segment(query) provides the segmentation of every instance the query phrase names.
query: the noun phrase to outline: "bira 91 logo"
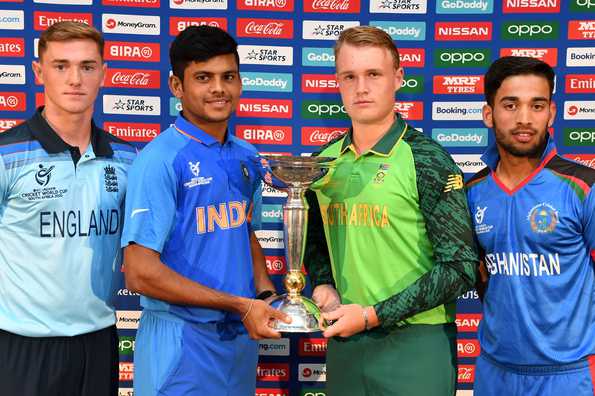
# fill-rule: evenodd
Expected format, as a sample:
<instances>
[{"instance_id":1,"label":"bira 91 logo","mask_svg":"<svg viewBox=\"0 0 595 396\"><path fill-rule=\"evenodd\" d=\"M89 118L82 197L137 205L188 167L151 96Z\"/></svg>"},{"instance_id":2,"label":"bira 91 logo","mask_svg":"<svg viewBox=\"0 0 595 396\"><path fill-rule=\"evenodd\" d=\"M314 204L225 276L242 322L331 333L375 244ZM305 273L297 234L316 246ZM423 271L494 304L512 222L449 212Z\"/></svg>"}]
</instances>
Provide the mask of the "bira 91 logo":
<instances>
[{"instance_id":1,"label":"bira 91 logo","mask_svg":"<svg viewBox=\"0 0 595 396\"><path fill-rule=\"evenodd\" d=\"M34 19L34 30L45 30L52 25L57 22L66 21L74 21L84 23L92 27L92 13L70 13L58 12L36 11L33 13Z\"/></svg>"},{"instance_id":2,"label":"bira 91 logo","mask_svg":"<svg viewBox=\"0 0 595 396\"><path fill-rule=\"evenodd\" d=\"M421 48L399 48L399 52L400 66L405 68L414 67L418 67L420 68L425 66L425 49Z\"/></svg>"},{"instance_id":3,"label":"bira 91 logo","mask_svg":"<svg viewBox=\"0 0 595 396\"><path fill-rule=\"evenodd\" d=\"M23 38L0 38L0 57L24 57L25 49L25 43Z\"/></svg>"},{"instance_id":4,"label":"bira 91 logo","mask_svg":"<svg viewBox=\"0 0 595 396\"><path fill-rule=\"evenodd\" d=\"M433 77L433 94L483 94L484 90L483 88L484 76L482 75L462 75L442 76L438 75Z\"/></svg>"},{"instance_id":5,"label":"bira 91 logo","mask_svg":"<svg viewBox=\"0 0 595 396\"><path fill-rule=\"evenodd\" d=\"M563 156L574 161L590 167L594 169L595 169L595 154L566 154Z\"/></svg>"},{"instance_id":6,"label":"bira 91 logo","mask_svg":"<svg viewBox=\"0 0 595 396\"><path fill-rule=\"evenodd\" d=\"M399 101L395 102L394 109L396 111L404 118L402 119L411 120L423 120L423 101Z\"/></svg>"},{"instance_id":7,"label":"bira 91 logo","mask_svg":"<svg viewBox=\"0 0 595 396\"><path fill-rule=\"evenodd\" d=\"M507 56L513 56L530 57L538 59L543 61L553 67L557 66L557 48L501 48L500 53L500 57Z\"/></svg>"},{"instance_id":8,"label":"bira 91 logo","mask_svg":"<svg viewBox=\"0 0 595 396\"><path fill-rule=\"evenodd\" d=\"M105 87L131 88L160 89L160 71L156 70L123 69L112 69L108 68L104 82Z\"/></svg>"},{"instance_id":9,"label":"bira 91 logo","mask_svg":"<svg viewBox=\"0 0 595 396\"><path fill-rule=\"evenodd\" d=\"M102 0L102 5L109 6L129 7L150 8L160 8L160 0Z\"/></svg>"},{"instance_id":10,"label":"bira 91 logo","mask_svg":"<svg viewBox=\"0 0 595 396\"><path fill-rule=\"evenodd\" d=\"M289 380L289 363L258 363L257 368L257 381L272 381L276 382Z\"/></svg>"},{"instance_id":11,"label":"bira 91 logo","mask_svg":"<svg viewBox=\"0 0 595 396\"><path fill-rule=\"evenodd\" d=\"M282 275L286 274L287 270L285 258L284 256L266 256L265 259L268 275ZM263 196L265 196L264 191L263 192Z\"/></svg>"},{"instance_id":12,"label":"bira 91 logo","mask_svg":"<svg viewBox=\"0 0 595 396\"><path fill-rule=\"evenodd\" d=\"M227 31L227 18L203 17L199 18L189 17L170 17L169 22L169 34L172 36L176 36L185 29L190 26L201 26L206 25L220 28Z\"/></svg>"},{"instance_id":13,"label":"bira 91 logo","mask_svg":"<svg viewBox=\"0 0 595 396\"><path fill-rule=\"evenodd\" d=\"M285 389L271 388L256 388L255 396L290 396L289 390Z\"/></svg>"},{"instance_id":14,"label":"bira 91 logo","mask_svg":"<svg viewBox=\"0 0 595 396\"><path fill-rule=\"evenodd\" d=\"M323 338L299 338L299 356L325 356L327 351L327 339Z\"/></svg>"},{"instance_id":15,"label":"bira 91 logo","mask_svg":"<svg viewBox=\"0 0 595 396\"><path fill-rule=\"evenodd\" d=\"M302 92L309 93L338 93L339 84L336 79L334 74L303 74L302 77L302 85L301 83Z\"/></svg>"},{"instance_id":16,"label":"bira 91 logo","mask_svg":"<svg viewBox=\"0 0 595 396\"><path fill-rule=\"evenodd\" d=\"M292 128L289 126L274 126L252 125L236 125L236 136L253 144L289 145L292 144Z\"/></svg>"},{"instance_id":17,"label":"bira 91 logo","mask_svg":"<svg viewBox=\"0 0 595 396\"><path fill-rule=\"evenodd\" d=\"M160 124L156 123L142 123L120 122L104 122L103 129L115 136L127 141L134 142L148 142L155 138L160 132Z\"/></svg>"},{"instance_id":18,"label":"bira 91 logo","mask_svg":"<svg viewBox=\"0 0 595 396\"><path fill-rule=\"evenodd\" d=\"M474 381L475 369L475 365L458 365L458 377L457 382L460 383L473 383Z\"/></svg>"},{"instance_id":19,"label":"bira 91 logo","mask_svg":"<svg viewBox=\"0 0 595 396\"><path fill-rule=\"evenodd\" d=\"M360 13L360 0L304 0L304 12L329 13Z\"/></svg>"},{"instance_id":20,"label":"bira 91 logo","mask_svg":"<svg viewBox=\"0 0 595 396\"><path fill-rule=\"evenodd\" d=\"M515 21L507 22L502 25L501 36L503 40L517 40L521 39L526 40L553 40L558 39L559 33L559 24L557 21L539 22Z\"/></svg>"},{"instance_id":21,"label":"bira 91 logo","mask_svg":"<svg viewBox=\"0 0 595 396\"><path fill-rule=\"evenodd\" d=\"M237 18L237 27L236 31L238 37L270 38L276 38L289 39L293 38L293 20L283 20L243 18Z\"/></svg>"},{"instance_id":22,"label":"bira 91 logo","mask_svg":"<svg viewBox=\"0 0 595 396\"><path fill-rule=\"evenodd\" d=\"M568 40L590 40L595 39L595 20L571 20L568 24Z\"/></svg>"},{"instance_id":23,"label":"bira 91 logo","mask_svg":"<svg viewBox=\"0 0 595 396\"><path fill-rule=\"evenodd\" d=\"M503 0L503 13L559 13L561 0Z\"/></svg>"},{"instance_id":24,"label":"bira 91 logo","mask_svg":"<svg viewBox=\"0 0 595 396\"><path fill-rule=\"evenodd\" d=\"M23 119L0 119L0 132L3 132L18 125L24 121Z\"/></svg>"},{"instance_id":25,"label":"bira 91 logo","mask_svg":"<svg viewBox=\"0 0 595 396\"><path fill-rule=\"evenodd\" d=\"M334 127L302 127L301 133L302 138L301 141L302 145L315 146L320 146L325 144L336 138L345 134L348 130L348 128Z\"/></svg>"},{"instance_id":26,"label":"bira 91 logo","mask_svg":"<svg viewBox=\"0 0 595 396\"><path fill-rule=\"evenodd\" d=\"M461 49L436 49L434 52L434 63L436 67L442 67L446 68L457 67L489 67L491 56L491 50L487 48L480 49L466 48Z\"/></svg>"},{"instance_id":27,"label":"bira 91 logo","mask_svg":"<svg viewBox=\"0 0 595 396\"><path fill-rule=\"evenodd\" d=\"M235 7L239 10L246 10L269 11L283 11L290 12L294 10L294 0L238 0Z\"/></svg>"},{"instance_id":28,"label":"bira 91 logo","mask_svg":"<svg viewBox=\"0 0 595 396\"><path fill-rule=\"evenodd\" d=\"M236 109L236 115L239 117L254 117L277 118L292 118L292 100L286 99L257 99L241 98Z\"/></svg>"},{"instance_id":29,"label":"bira 91 logo","mask_svg":"<svg viewBox=\"0 0 595 396\"><path fill-rule=\"evenodd\" d=\"M595 93L595 74L568 74L565 78L565 93Z\"/></svg>"},{"instance_id":30,"label":"bira 91 logo","mask_svg":"<svg viewBox=\"0 0 595 396\"><path fill-rule=\"evenodd\" d=\"M122 42L118 41L105 41L104 58L107 60L117 60L139 62L158 62L160 59L160 48L159 43Z\"/></svg>"},{"instance_id":31,"label":"bira 91 logo","mask_svg":"<svg viewBox=\"0 0 595 396\"><path fill-rule=\"evenodd\" d=\"M26 111L26 94L23 92L0 92L0 111Z\"/></svg>"},{"instance_id":32,"label":"bira 91 logo","mask_svg":"<svg viewBox=\"0 0 595 396\"><path fill-rule=\"evenodd\" d=\"M437 22L435 25L435 41L490 41L492 38L492 33L493 27L491 22Z\"/></svg>"},{"instance_id":33,"label":"bira 91 logo","mask_svg":"<svg viewBox=\"0 0 595 396\"><path fill-rule=\"evenodd\" d=\"M119 362L119 381L133 381L134 367L134 363L130 362Z\"/></svg>"},{"instance_id":34,"label":"bira 91 logo","mask_svg":"<svg viewBox=\"0 0 595 396\"><path fill-rule=\"evenodd\" d=\"M457 357L462 358L477 357L480 353L480 345L478 339L457 339Z\"/></svg>"}]
</instances>

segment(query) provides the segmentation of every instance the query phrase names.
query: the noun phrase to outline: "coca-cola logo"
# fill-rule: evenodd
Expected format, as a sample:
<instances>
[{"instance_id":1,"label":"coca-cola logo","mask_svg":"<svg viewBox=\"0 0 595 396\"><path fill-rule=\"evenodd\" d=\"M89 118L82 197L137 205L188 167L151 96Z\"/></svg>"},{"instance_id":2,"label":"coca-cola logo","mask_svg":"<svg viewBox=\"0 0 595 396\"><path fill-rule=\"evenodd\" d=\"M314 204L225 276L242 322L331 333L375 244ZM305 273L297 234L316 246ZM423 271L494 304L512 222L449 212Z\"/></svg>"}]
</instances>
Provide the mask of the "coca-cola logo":
<instances>
[{"instance_id":1,"label":"coca-cola logo","mask_svg":"<svg viewBox=\"0 0 595 396\"><path fill-rule=\"evenodd\" d=\"M474 381L474 374L475 366L473 365L459 365L458 368L458 382L461 383L473 383Z\"/></svg>"},{"instance_id":2,"label":"coca-cola logo","mask_svg":"<svg viewBox=\"0 0 595 396\"><path fill-rule=\"evenodd\" d=\"M340 11L349 10L350 0L314 0L312 3L312 9L317 11L328 10L335 10Z\"/></svg>"},{"instance_id":3,"label":"coca-cola logo","mask_svg":"<svg viewBox=\"0 0 595 396\"><path fill-rule=\"evenodd\" d=\"M288 39L293 38L293 20L256 19L252 18L237 18L237 34L241 37L255 37L278 38L286 38Z\"/></svg>"},{"instance_id":4,"label":"coca-cola logo","mask_svg":"<svg viewBox=\"0 0 595 396\"><path fill-rule=\"evenodd\" d=\"M150 73L145 73L139 72L132 74L127 74L120 72L116 72L112 77L112 83L116 85L120 85L143 86L147 86L149 83L149 79Z\"/></svg>"},{"instance_id":5,"label":"coca-cola logo","mask_svg":"<svg viewBox=\"0 0 595 396\"><path fill-rule=\"evenodd\" d=\"M119 69L109 69L106 78L106 87L140 88L152 88L156 89L160 88L160 81L159 83L160 72L156 70Z\"/></svg>"},{"instance_id":6,"label":"coca-cola logo","mask_svg":"<svg viewBox=\"0 0 595 396\"><path fill-rule=\"evenodd\" d=\"M284 24L277 22L272 22L264 24L259 24L252 21L246 25L245 32L247 34L253 34L271 36L277 36L282 35L283 31Z\"/></svg>"}]
</instances>

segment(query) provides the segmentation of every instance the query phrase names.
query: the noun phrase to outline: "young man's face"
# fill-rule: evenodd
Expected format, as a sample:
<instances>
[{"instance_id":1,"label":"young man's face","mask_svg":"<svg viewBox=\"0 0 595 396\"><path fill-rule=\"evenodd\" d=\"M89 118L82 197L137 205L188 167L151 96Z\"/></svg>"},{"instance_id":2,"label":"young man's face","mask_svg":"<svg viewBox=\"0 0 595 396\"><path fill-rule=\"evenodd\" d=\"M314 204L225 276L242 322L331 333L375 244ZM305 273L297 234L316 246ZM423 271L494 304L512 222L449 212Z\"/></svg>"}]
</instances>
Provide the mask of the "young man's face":
<instances>
[{"instance_id":1,"label":"young man's face","mask_svg":"<svg viewBox=\"0 0 595 396\"><path fill-rule=\"evenodd\" d=\"M493 107L486 104L483 109L483 120L487 127L493 128L499 148L517 157L538 157L541 153L545 142L547 130L553 123L556 111L555 104L551 101L549 86L546 78L532 74L507 77L502 83L495 96Z\"/></svg>"},{"instance_id":2,"label":"young man's face","mask_svg":"<svg viewBox=\"0 0 595 396\"><path fill-rule=\"evenodd\" d=\"M59 42L49 41L46 48L39 61L32 62L33 69L36 76L43 84L46 108L52 108L66 113L77 114L93 111L94 102L103 83L106 67L102 60L98 45L93 40L80 39Z\"/></svg>"},{"instance_id":3,"label":"young man's face","mask_svg":"<svg viewBox=\"0 0 595 396\"><path fill-rule=\"evenodd\" d=\"M396 91L400 88L403 80L403 68L395 69L393 58L388 49L374 46L364 46L358 47L343 43L336 58L336 74L343 103L347 112L354 123L365 124L374 124L393 118Z\"/></svg>"},{"instance_id":4,"label":"young man's face","mask_svg":"<svg viewBox=\"0 0 595 396\"><path fill-rule=\"evenodd\" d=\"M214 57L204 62L192 62L185 68L183 83L174 74L170 78L170 88L175 96L181 100L184 116L191 122L199 126L227 122L237 105L241 92L242 86L237 63L234 54L227 54Z\"/></svg>"}]
</instances>

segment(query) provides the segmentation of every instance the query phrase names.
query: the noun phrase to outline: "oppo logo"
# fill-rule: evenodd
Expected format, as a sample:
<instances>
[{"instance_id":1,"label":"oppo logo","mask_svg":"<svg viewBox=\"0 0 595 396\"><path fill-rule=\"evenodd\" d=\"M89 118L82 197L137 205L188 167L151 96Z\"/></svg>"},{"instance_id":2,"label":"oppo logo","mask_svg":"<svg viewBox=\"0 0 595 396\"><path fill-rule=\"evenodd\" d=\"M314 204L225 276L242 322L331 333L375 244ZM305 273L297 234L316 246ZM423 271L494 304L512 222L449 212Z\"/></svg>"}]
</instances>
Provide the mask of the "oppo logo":
<instances>
[{"instance_id":1,"label":"oppo logo","mask_svg":"<svg viewBox=\"0 0 595 396\"><path fill-rule=\"evenodd\" d=\"M418 87L419 83L420 82L416 79L411 78L409 79L405 78L402 82L402 87L410 88L414 88Z\"/></svg>"},{"instance_id":2,"label":"oppo logo","mask_svg":"<svg viewBox=\"0 0 595 396\"><path fill-rule=\"evenodd\" d=\"M584 7L588 8L595 7L595 0L576 0L576 5L580 7Z\"/></svg>"},{"instance_id":3,"label":"oppo logo","mask_svg":"<svg viewBox=\"0 0 595 396\"><path fill-rule=\"evenodd\" d=\"M508 26L507 31L509 34L520 37L525 36L531 37L535 35L547 35L553 33L553 28L551 25L523 24L513 24Z\"/></svg>"},{"instance_id":4,"label":"oppo logo","mask_svg":"<svg viewBox=\"0 0 595 396\"><path fill-rule=\"evenodd\" d=\"M568 135L568 137L570 141L583 143L584 142L595 143L595 130L583 130L579 131L573 130Z\"/></svg>"},{"instance_id":5,"label":"oppo logo","mask_svg":"<svg viewBox=\"0 0 595 396\"><path fill-rule=\"evenodd\" d=\"M448 52L440 54L440 60L444 62L454 64L459 64L457 63L463 64L473 62L482 62L486 60L486 54L479 52L454 52L452 53Z\"/></svg>"},{"instance_id":6,"label":"oppo logo","mask_svg":"<svg viewBox=\"0 0 595 396\"><path fill-rule=\"evenodd\" d=\"M313 103L308 105L307 109L310 113L319 115L333 115L342 113L346 113L344 106L336 104L317 104Z\"/></svg>"}]
</instances>

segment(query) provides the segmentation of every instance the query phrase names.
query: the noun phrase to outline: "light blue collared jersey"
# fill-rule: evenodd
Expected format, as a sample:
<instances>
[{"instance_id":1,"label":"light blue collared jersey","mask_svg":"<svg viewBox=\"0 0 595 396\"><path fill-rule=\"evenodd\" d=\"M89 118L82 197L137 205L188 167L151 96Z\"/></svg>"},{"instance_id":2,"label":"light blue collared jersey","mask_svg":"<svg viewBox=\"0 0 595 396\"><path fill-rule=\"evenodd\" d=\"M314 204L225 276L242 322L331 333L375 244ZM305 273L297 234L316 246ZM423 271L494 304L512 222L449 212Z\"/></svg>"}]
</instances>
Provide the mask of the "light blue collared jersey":
<instances>
[{"instance_id":1,"label":"light blue collared jersey","mask_svg":"<svg viewBox=\"0 0 595 396\"><path fill-rule=\"evenodd\" d=\"M180 115L173 126L165 130L142 150L132 166L126 204L126 218L122 239L123 248L133 242L160 253L161 261L179 274L210 288L244 297L254 297L253 268L250 245L250 227L248 216L254 194L259 192L261 179L255 159L257 154L256 149L246 142L228 134L224 143L220 144L215 138L193 125ZM228 312L193 306L174 305L142 295L140 304L147 310L167 312L189 322L201 323L234 320L239 322L239 317Z\"/></svg>"},{"instance_id":2,"label":"light blue collared jersey","mask_svg":"<svg viewBox=\"0 0 595 396\"><path fill-rule=\"evenodd\" d=\"M469 204L477 236L490 277L483 303L483 318L480 325L479 336L482 352L500 363L519 365L556 365L575 362L595 353L595 190L595 170L575 163L558 156L552 139L549 139L539 167L520 185L511 191L498 180L495 171L499 158L495 143L490 146L482 158L488 167L477 174L467 184Z\"/></svg>"},{"instance_id":3,"label":"light blue collared jersey","mask_svg":"<svg viewBox=\"0 0 595 396\"><path fill-rule=\"evenodd\" d=\"M103 329L115 323L114 309L111 304L116 278L120 276L121 251L119 247L128 169L136 154L135 148L92 125L92 141L84 154L62 141L43 118L40 108L32 118L0 135L0 329L24 336L71 336Z\"/></svg>"}]
</instances>

